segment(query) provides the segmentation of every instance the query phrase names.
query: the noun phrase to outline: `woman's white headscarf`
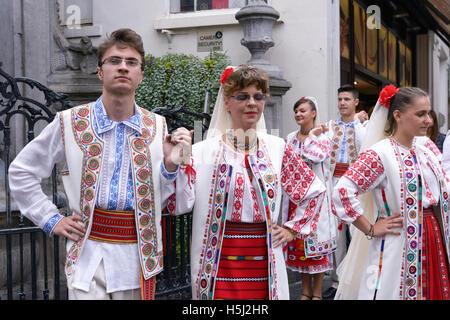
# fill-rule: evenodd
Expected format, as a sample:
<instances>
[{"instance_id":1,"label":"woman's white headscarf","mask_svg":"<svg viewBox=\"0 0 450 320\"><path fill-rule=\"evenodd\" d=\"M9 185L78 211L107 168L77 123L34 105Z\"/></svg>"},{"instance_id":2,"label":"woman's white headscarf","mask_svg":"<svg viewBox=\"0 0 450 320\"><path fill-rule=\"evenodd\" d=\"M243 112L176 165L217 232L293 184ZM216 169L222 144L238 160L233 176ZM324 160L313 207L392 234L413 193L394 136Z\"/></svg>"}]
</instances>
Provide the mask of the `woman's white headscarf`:
<instances>
[{"instance_id":1,"label":"woman's white headscarf","mask_svg":"<svg viewBox=\"0 0 450 320\"><path fill-rule=\"evenodd\" d=\"M227 80L223 78L226 73L230 73L235 72L239 67L232 66L228 66L225 70L222 76L220 88L217 97L209 127L208 129L206 138L209 139L218 136L222 136L228 130L232 128L232 121L230 113L226 111L224 104L223 83ZM264 116L263 112L257 124L256 129L257 132L266 132L266 128ZM233 71L231 72L230 67Z\"/></svg>"},{"instance_id":2,"label":"woman's white headscarf","mask_svg":"<svg viewBox=\"0 0 450 320\"><path fill-rule=\"evenodd\" d=\"M349 248L345 257L337 269L339 285L334 299L345 300L355 300L357 299L366 259L370 242L362 232L355 228ZM398 91L393 85L389 85L381 91L380 96L372 113L369 121L365 137L361 147L360 154L376 143L388 137L385 131L386 128L391 96L386 99L385 96L386 90L394 94ZM373 224L377 216L377 209L371 192L367 192L359 197L365 217Z\"/></svg>"}]
</instances>

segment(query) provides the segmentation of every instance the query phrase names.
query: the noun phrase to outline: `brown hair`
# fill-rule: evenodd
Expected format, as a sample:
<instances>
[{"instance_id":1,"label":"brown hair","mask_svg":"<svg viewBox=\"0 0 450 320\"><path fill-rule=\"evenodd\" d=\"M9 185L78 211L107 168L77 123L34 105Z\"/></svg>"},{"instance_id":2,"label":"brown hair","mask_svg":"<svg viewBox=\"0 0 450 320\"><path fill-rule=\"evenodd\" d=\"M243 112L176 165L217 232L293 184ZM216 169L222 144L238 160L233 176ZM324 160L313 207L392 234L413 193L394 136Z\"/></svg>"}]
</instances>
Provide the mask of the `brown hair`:
<instances>
[{"instance_id":1,"label":"brown hair","mask_svg":"<svg viewBox=\"0 0 450 320\"><path fill-rule=\"evenodd\" d=\"M404 112L408 106L412 104L416 98L421 97L428 97L428 94L423 90L419 88L415 87L401 87L397 93L391 98L390 103L390 107L388 112L386 134L390 135L394 133L397 127L396 121L393 116L393 112L398 109L400 112Z\"/></svg>"},{"instance_id":2,"label":"brown hair","mask_svg":"<svg viewBox=\"0 0 450 320\"><path fill-rule=\"evenodd\" d=\"M339 88L338 89L338 94L342 92L349 92L353 95L354 99L358 99L359 97L359 93L357 89L353 86L349 84L346 84Z\"/></svg>"},{"instance_id":3,"label":"brown hair","mask_svg":"<svg viewBox=\"0 0 450 320\"><path fill-rule=\"evenodd\" d=\"M241 65L230 74L223 85L223 92L225 96L231 96L235 92L243 89L251 85L255 85L259 89L267 96L269 95L269 78L266 72L261 69L247 65Z\"/></svg>"},{"instance_id":4,"label":"brown hair","mask_svg":"<svg viewBox=\"0 0 450 320\"><path fill-rule=\"evenodd\" d=\"M104 54L110 47L117 46L121 48L128 47L128 46L136 50L140 54L141 58L141 69L144 70L145 64L145 53L141 36L134 31L130 29L126 28L122 28L115 31L109 36L107 36L107 39L99 46L97 55L98 59L98 66L101 67Z\"/></svg>"},{"instance_id":5,"label":"brown hair","mask_svg":"<svg viewBox=\"0 0 450 320\"><path fill-rule=\"evenodd\" d=\"M433 119L433 125L429 127L427 131L427 135L432 141L436 141L437 138L439 133L439 125L436 113L434 110L431 110L430 113L431 118Z\"/></svg>"},{"instance_id":6,"label":"brown hair","mask_svg":"<svg viewBox=\"0 0 450 320\"><path fill-rule=\"evenodd\" d=\"M301 98L295 103L293 107L293 111L295 112L296 108L300 105L305 103L309 103L310 106L312 111L316 111L316 116L314 117L314 121L316 120L317 114L317 109L314 102L310 99L306 98Z\"/></svg>"}]
</instances>

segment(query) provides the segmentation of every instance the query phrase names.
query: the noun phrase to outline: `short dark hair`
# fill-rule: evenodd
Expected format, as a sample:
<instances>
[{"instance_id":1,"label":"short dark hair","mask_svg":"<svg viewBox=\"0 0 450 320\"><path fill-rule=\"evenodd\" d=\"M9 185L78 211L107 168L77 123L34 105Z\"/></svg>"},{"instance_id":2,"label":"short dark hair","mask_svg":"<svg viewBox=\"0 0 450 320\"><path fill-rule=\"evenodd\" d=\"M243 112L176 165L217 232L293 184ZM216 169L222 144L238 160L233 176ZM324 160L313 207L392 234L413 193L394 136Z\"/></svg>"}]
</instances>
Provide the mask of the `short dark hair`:
<instances>
[{"instance_id":1,"label":"short dark hair","mask_svg":"<svg viewBox=\"0 0 450 320\"><path fill-rule=\"evenodd\" d=\"M353 86L349 84L345 84L347 85L344 85L339 88L338 89L338 94L342 92L348 92L352 93L353 97L356 99L360 98L359 97L359 93L357 89Z\"/></svg>"},{"instance_id":2,"label":"short dark hair","mask_svg":"<svg viewBox=\"0 0 450 320\"><path fill-rule=\"evenodd\" d=\"M145 53L141 36L134 31L130 29L126 28L122 28L115 31L101 44L98 49L98 66L101 67L103 57L106 51L113 46L124 47L128 46L136 50L140 54L141 58L141 69L144 70L145 64Z\"/></svg>"}]
</instances>

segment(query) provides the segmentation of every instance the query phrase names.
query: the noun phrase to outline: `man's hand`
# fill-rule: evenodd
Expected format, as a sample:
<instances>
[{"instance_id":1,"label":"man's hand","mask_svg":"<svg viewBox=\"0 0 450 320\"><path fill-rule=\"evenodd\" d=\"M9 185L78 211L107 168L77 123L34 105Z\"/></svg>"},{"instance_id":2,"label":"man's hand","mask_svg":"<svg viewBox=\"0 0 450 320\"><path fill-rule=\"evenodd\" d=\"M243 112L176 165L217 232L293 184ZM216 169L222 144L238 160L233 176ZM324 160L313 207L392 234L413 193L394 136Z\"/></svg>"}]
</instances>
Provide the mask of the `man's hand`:
<instances>
[{"instance_id":1,"label":"man's hand","mask_svg":"<svg viewBox=\"0 0 450 320\"><path fill-rule=\"evenodd\" d=\"M361 112L356 113L354 119L354 121L358 120L358 118L361 123L362 123L368 120L369 118L368 114L364 111L359 111Z\"/></svg>"},{"instance_id":2,"label":"man's hand","mask_svg":"<svg viewBox=\"0 0 450 320\"><path fill-rule=\"evenodd\" d=\"M328 131L328 126L325 124L317 124L310 132L310 134L317 136Z\"/></svg>"},{"instance_id":3,"label":"man's hand","mask_svg":"<svg viewBox=\"0 0 450 320\"><path fill-rule=\"evenodd\" d=\"M165 167L167 171L172 172L176 171L178 165L183 164L187 165L190 164L190 158L192 146L192 137L193 131L188 131L186 128L180 127L171 134L167 135L163 144L164 162Z\"/></svg>"},{"instance_id":4,"label":"man's hand","mask_svg":"<svg viewBox=\"0 0 450 320\"><path fill-rule=\"evenodd\" d=\"M76 241L80 238L84 236L86 231L85 226L78 222L83 222L82 216L77 214L62 218L56 225L53 230L53 233L57 235L62 235L71 240Z\"/></svg>"}]
</instances>

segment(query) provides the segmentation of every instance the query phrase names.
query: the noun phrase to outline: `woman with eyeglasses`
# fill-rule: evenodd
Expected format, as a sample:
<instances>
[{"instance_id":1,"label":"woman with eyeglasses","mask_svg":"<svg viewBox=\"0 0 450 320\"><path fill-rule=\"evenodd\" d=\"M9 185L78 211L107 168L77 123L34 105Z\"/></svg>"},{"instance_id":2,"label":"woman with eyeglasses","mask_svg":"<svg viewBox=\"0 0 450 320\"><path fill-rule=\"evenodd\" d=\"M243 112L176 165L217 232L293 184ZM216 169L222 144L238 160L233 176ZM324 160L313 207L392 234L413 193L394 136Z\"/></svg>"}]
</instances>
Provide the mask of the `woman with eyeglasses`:
<instances>
[{"instance_id":1,"label":"woman with eyeglasses","mask_svg":"<svg viewBox=\"0 0 450 320\"><path fill-rule=\"evenodd\" d=\"M449 220L448 203L449 181L445 176L438 157L428 148L416 141L415 137L425 135L430 124L430 101L427 93L418 88L404 87L397 89L392 84L382 90L377 104L372 114L360 156L339 181L333 192L333 200L338 216L347 223L352 223L358 230L353 235L347 255L338 269L339 285L335 299L428 300L449 300Z\"/></svg>"},{"instance_id":2,"label":"woman with eyeglasses","mask_svg":"<svg viewBox=\"0 0 450 320\"><path fill-rule=\"evenodd\" d=\"M246 65L227 68L222 75L220 88L206 140L193 145L191 166L181 167L176 183L176 192L168 204L174 214L193 211L191 258L192 299L289 299L289 288L286 268L281 244L290 241L295 237L305 237L311 233L325 194L325 187L309 168L283 139L265 133L263 110L269 94L268 77L262 70ZM277 224L280 210L282 190L300 209L281 226Z\"/></svg>"},{"instance_id":3,"label":"woman with eyeglasses","mask_svg":"<svg viewBox=\"0 0 450 320\"><path fill-rule=\"evenodd\" d=\"M316 230L305 239L297 238L286 244L286 264L289 269L301 273L302 285L302 291L301 300L322 300L322 288L325 272L333 269L333 260L331 253L337 248L336 233L337 228L336 219L332 212L330 199L332 187L329 175L330 165L330 140L324 133L329 129L324 125L314 125L318 122L318 103L314 97L301 97L294 105L294 117L300 128L287 136L287 142L298 155L304 160L317 176L327 187L327 192L317 222ZM296 215L297 205L288 198L284 197L282 209L283 215L283 221L287 221L291 215Z\"/></svg>"}]
</instances>

